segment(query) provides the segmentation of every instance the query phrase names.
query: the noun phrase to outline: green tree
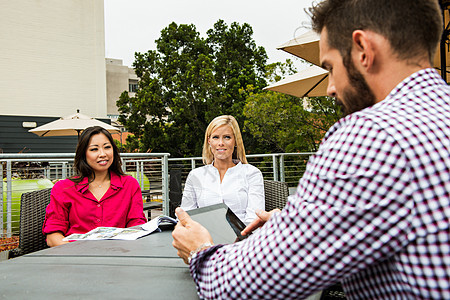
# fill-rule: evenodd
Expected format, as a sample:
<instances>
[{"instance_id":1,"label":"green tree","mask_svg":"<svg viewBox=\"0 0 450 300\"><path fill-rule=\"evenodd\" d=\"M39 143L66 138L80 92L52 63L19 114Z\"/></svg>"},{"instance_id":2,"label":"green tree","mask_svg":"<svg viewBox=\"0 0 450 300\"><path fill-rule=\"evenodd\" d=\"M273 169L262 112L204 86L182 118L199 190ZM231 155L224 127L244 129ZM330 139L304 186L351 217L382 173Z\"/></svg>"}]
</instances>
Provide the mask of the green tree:
<instances>
[{"instance_id":1,"label":"green tree","mask_svg":"<svg viewBox=\"0 0 450 300\"><path fill-rule=\"evenodd\" d=\"M340 110L333 98L327 97L300 98L276 92L268 91L254 92L248 96L244 110L244 115L246 118L244 130L248 132L258 139L262 147L270 152L284 152L317 151L320 142L326 132L340 117ZM277 81L295 72L292 61L288 60L284 63L279 62L267 66L266 78L271 82Z\"/></svg>"},{"instance_id":2,"label":"green tree","mask_svg":"<svg viewBox=\"0 0 450 300\"><path fill-rule=\"evenodd\" d=\"M243 114L247 117L244 129L260 140L264 147L268 149L272 152L300 152L317 151L321 140L326 132L339 118L339 109L336 105L334 99L328 97L300 98L270 91L266 91L251 95L248 99Z\"/></svg>"},{"instance_id":3,"label":"green tree","mask_svg":"<svg viewBox=\"0 0 450 300\"><path fill-rule=\"evenodd\" d=\"M156 42L157 50L151 50L146 53L136 53L133 66L139 79L139 86L135 97L131 97L124 91L117 102L120 113L119 121L134 135L127 139L127 143L139 145L140 151L169 152L176 157L200 155L206 126L215 117L222 114L233 114L242 126L245 118L242 112L247 96L246 91L249 86L258 91L265 87L264 68L267 56L263 47L257 47L252 37L253 32L250 25L233 23L229 27L220 19L208 32L206 38L201 38L194 25L179 25L172 23L161 31L161 36Z\"/></svg>"}]
</instances>

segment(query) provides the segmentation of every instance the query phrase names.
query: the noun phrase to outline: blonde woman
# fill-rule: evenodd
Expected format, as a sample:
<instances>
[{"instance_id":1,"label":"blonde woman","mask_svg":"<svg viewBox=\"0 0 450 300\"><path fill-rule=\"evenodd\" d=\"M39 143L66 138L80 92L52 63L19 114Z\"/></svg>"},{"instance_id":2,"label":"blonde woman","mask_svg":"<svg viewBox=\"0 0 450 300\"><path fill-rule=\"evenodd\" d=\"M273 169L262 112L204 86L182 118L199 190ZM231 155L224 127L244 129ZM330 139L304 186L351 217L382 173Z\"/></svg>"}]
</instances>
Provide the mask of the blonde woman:
<instances>
[{"instance_id":1,"label":"blonde woman","mask_svg":"<svg viewBox=\"0 0 450 300\"><path fill-rule=\"evenodd\" d=\"M263 177L261 171L248 163L245 154L245 150L239 126L235 118L229 115L222 115L211 121L206 130L202 156L205 166L195 169L190 172L186 181L182 199L181 206L184 210L188 210L220 203L225 203L243 222L248 223L252 221L256 217L255 210L260 209L265 210Z\"/></svg>"}]
</instances>

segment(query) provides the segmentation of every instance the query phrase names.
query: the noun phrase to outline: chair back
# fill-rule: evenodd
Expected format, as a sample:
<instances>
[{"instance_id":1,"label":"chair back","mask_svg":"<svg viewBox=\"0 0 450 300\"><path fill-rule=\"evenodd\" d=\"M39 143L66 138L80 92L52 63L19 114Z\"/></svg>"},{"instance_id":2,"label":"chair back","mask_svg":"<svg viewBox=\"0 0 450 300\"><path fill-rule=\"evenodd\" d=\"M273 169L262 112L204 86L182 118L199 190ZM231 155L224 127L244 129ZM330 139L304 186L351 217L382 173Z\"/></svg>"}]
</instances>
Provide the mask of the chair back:
<instances>
[{"instance_id":1,"label":"chair back","mask_svg":"<svg viewBox=\"0 0 450 300\"><path fill-rule=\"evenodd\" d=\"M265 204L265 210L270 211L276 208L283 209L286 203L287 199L289 195L289 190L288 186L286 182L268 180L264 180Z\"/></svg>"},{"instance_id":2,"label":"chair back","mask_svg":"<svg viewBox=\"0 0 450 300\"><path fill-rule=\"evenodd\" d=\"M21 196L20 218L19 241L19 246L15 256L29 253L48 248L45 237L42 232L42 229L45 217L46 208L50 202L51 187L46 189L23 193Z\"/></svg>"},{"instance_id":3,"label":"chair back","mask_svg":"<svg viewBox=\"0 0 450 300\"><path fill-rule=\"evenodd\" d=\"M182 195L182 177L181 168L179 167L172 167L170 171L168 172L170 173L169 180L169 216L173 218L176 218L175 211L176 207L180 206L181 205Z\"/></svg>"}]
</instances>

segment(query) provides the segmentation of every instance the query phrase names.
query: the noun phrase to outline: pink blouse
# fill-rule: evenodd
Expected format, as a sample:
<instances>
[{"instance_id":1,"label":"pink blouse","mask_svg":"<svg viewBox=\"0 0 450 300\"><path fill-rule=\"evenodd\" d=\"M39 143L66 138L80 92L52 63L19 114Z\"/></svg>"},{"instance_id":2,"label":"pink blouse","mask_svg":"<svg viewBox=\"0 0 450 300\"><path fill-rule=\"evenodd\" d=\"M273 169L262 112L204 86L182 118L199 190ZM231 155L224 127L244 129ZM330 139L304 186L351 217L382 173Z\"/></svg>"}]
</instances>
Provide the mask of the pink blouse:
<instances>
[{"instance_id":1,"label":"pink blouse","mask_svg":"<svg viewBox=\"0 0 450 300\"><path fill-rule=\"evenodd\" d=\"M84 178L78 185L69 179L62 180L57 182L52 189L51 194L51 201L46 210L46 215L43 227L43 233L47 234L59 231L65 236L75 233L85 233L97 227L117 227L124 228L146 223L146 219L143 212L143 201L140 187L136 179L131 176L120 176L110 171L111 183L110 187L99 202L88 189L88 179Z\"/></svg>"}]
</instances>

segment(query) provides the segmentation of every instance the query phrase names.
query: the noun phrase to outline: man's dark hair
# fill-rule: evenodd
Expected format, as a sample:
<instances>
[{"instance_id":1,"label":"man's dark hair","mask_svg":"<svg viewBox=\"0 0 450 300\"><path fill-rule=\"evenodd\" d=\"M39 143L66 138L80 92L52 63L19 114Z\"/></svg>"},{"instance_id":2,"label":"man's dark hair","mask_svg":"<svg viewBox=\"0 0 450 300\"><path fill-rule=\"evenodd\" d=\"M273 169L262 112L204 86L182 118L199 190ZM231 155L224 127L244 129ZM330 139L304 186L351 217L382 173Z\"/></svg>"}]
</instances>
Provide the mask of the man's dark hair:
<instances>
[{"instance_id":1,"label":"man's dark hair","mask_svg":"<svg viewBox=\"0 0 450 300\"><path fill-rule=\"evenodd\" d=\"M109 168L109 171L112 171L119 175L125 175L121 167L122 163L120 157L119 151L110 133L105 129L99 126L93 126L85 129L82 133L80 137L77 145L76 152L74 160L74 167L76 174L70 179L75 182L78 183L82 181L85 176L91 179L91 176L95 176L94 172L87 162L86 157L86 152L89 145L89 142L92 136L102 133L107 137L112 146L113 150L113 162Z\"/></svg>"},{"instance_id":2,"label":"man's dark hair","mask_svg":"<svg viewBox=\"0 0 450 300\"><path fill-rule=\"evenodd\" d=\"M423 56L426 52L431 63L438 44L441 38L443 27L442 14L437 0L324 0L308 9L312 20L313 30L319 33L326 27L329 46L338 50L344 58L349 55L352 45L352 33L356 30L370 30L383 36L387 39L398 58L404 60L414 59Z\"/></svg>"}]
</instances>

